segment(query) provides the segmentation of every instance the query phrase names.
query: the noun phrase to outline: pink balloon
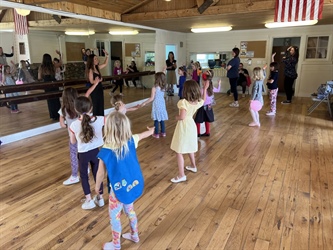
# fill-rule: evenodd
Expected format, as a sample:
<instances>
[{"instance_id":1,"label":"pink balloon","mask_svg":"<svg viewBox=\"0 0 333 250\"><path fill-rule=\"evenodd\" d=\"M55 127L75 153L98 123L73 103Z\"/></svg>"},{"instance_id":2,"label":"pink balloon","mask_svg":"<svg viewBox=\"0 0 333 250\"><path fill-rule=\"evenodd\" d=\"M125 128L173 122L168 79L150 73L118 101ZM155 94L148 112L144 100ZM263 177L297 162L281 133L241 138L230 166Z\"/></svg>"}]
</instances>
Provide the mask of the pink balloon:
<instances>
[{"instance_id":1,"label":"pink balloon","mask_svg":"<svg viewBox=\"0 0 333 250\"><path fill-rule=\"evenodd\" d=\"M250 108L255 111L260 111L262 108L262 103L260 101L256 100L252 100L250 104Z\"/></svg>"}]
</instances>

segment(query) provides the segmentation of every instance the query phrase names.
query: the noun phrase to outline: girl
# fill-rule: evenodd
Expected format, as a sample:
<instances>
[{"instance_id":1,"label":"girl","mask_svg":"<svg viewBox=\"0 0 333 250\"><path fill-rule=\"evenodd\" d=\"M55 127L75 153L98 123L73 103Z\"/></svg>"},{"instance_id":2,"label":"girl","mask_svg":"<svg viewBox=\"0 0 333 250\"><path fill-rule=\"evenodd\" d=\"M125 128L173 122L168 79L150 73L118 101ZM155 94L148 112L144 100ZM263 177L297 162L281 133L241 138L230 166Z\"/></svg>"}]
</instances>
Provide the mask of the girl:
<instances>
[{"instance_id":1,"label":"girl","mask_svg":"<svg viewBox=\"0 0 333 250\"><path fill-rule=\"evenodd\" d=\"M183 99L183 87L186 80L187 73L186 72L186 66L182 66L178 68L179 80L179 84L176 86L179 88L178 95L180 99Z\"/></svg>"},{"instance_id":2,"label":"girl","mask_svg":"<svg viewBox=\"0 0 333 250\"><path fill-rule=\"evenodd\" d=\"M108 65L108 53L104 50L103 50L105 54L105 60L103 64L99 64L99 60L97 56L93 54L89 54L87 61L86 74L90 84L95 84L96 84L94 91L92 91L91 96L93 107L93 115L96 116L104 116L104 93L102 83L102 77L100 71L100 69L102 69ZM100 79L100 80L97 84L95 83L96 78Z\"/></svg>"},{"instance_id":3,"label":"girl","mask_svg":"<svg viewBox=\"0 0 333 250\"><path fill-rule=\"evenodd\" d=\"M164 73L163 72L159 72L155 74L155 83L151 91L151 97L140 105L140 107L142 107L149 103L153 101L152 110L152 119L154 120L154 124L155 130L153 136L153 137L157 138L166 136L165 126L165 122L164 121L168 120L168 113L167 113L165 101L164 96L166 84L166 77ZM161 131L159 135L159 132L159 125L160 123Z\"/></svg>"},{"instance_id":4,"label":"girl","mask_svg":"<svg viewBox=\"0 0 333 250\"><path fill-rule=\"evenodd\" d=\"M128 66L127 66L126 70L128 70L124 73L129 74L139 72L136 65L135 61L132 60L130 65ZM129 86L129 81L131 80L134 86L137 87L136 82L136 81L140 79L137 77L135 78L130 79L126 78L125 81L128 88Z\"/></svg>"},{"instance_id":5,"label":"girl","mask_svg":"<svg viewBox=\"0 0 333 250\"><path fill-rule=\"evenodd\" d=\"M86 197L84 204L82 204L82 209L91 209L96 207L94 200L100 208L101 207L104 206L104 200L102 196L103 192L103 186L102 182L99 186L99 196L94 197L93 201L91 197L90 187L88 179L88 163L90 163L92 169L92 173L96 182L96 176L98 168L98 160L97 155L99 151L99 147L103 145L103 141L102 128L104 125L104 116L90 116L92 109L92 103L90 99L84 96L79 96L75 101L75 110L79 115L78 119L71 124L70 129L70 142L73 144L77 143L78 149L78 155L80 170L81 183L84 193Z\"/></svg>"},{"instance_id":6,"label":"girl","mask_svg":"<svg viewBox=\"0 0 333 250\"><path fill-rule=\"evenodd\" d=\"M174 54L171 50L168 55L168 59L166 61L166 67L167 73L166 77L167 81L167 86L168 96L174 96L174 94L173 85L177 83L176 75L175 73L175 69L177 69L177 65L176 62L177 62L174 57Z\"/></svg>"},{"instance_id":7,"label":"girl","mask_svg":"<svg viewBox=\"0 0 333 250\"><path fill-rule=\"evenodd\" d=\"M178 120L172 140L171 145L171 149L175 151L177 155L178 168L179 172L177 177L171 179L171 182L175 183L182 182L187 180L186 176L184 173L184 161L183 154L188 154L192 165L186 167L186 169L195 173L197 172L194 153L198 150L198 144L196 136L196 126L193 117L198 108L202 107L206 98L206 91L208 87L208 83L205 83L203 94L204 98L202 99L200 88L198 84L193 80L189 80L185 82L184 87L183 95L184 99L178 101L179 115L175 117L177 121Z\"/></svg>"},{"instance_id":8,"label":"girl","mask_svg":"<svg viewBox=\"0 0 333 250\"><path fill-rule=\"evenodd\" d=\"M61 54L57 49L56 52L59 55L60 61L59 63L53 63L51 56L48 54L44 54L43 56L42 63L39 68L38 71L38 80L46 82L56 81L55 76L56 68L61 66L62 64L62 59ZM59 98L55 98L51 99L47 99L48 108L49 112L50 118L54 120L59 120L59 116L58 111L59 110L61 106ZM53 87L51 88L47 88L46 87L45 92L52 92L59 91L59 87Z\"/></svg>"},{"instance_id":9,"label":"girl","mask_svg":"<svg viewBox=\"0 0 333 250\"><path fill-rule=\"evenodd\" d=\"M253 121L248 125L252 127L258 126L259 128L260 126L259 114L258 111L260 111L264 103L263 102L263 98L262 94L263 88L263 81L265 77L265 71L259 67L255 67L253 70L253 81L254 81L250 103L250 106L249 108Z\"/></svg>"},{"instance_id":10,"label":"girl","mask_svg":"<svg viewBox=\"0 0 333 250\"><path fill-rule=\"evenodd\" d=\"M113 74L114 76L123 74L124 73L122 68L121 66L121 62L118 60L116 60L114 64L114 69ZM116 86L113 88L112 93L113 94L116 90L118 87L119 85L120 91L120 95L124 95L122 93L123 83L123 79L119 79L121 80L114 80L114 82Z\"/></svg>"},{"instance_id":11,"label":"girl","mask_svg":"<svg viewBox=\"0 0 333 250\"><path fill-rule=\"evenodd\" d=\"M126 104L123 103L123 96L119 94L118 95L112 96L110 101L111 105L115 107L115 110L120 112L124 114L129 111L133 111L137 110L140 106L141 105L134 106L136 107L126 108Z\"/></svg>"},{"instance_id":12,"label":"girl","mask_svg":"<svg viewBox=\"0 0 333 250\"><path fill-rule=\"evenodd\" d=\"M276 53L273 53L272 57L272 61L270 64L270 75L268 80L267 81L267 86L269 90L270 104L270 109L267 113L266 111L266 115L270 116L274 116L276 113L276 105L278 90L278 74L279 76L278 67L279 67L278 63L274 61L274 56L275 58Z\"/></svg>"},{"instance_id":13,"label":"girl","mask_svg":"<svg viewBox=\"0 0 333 250\"><path fill-rule=\"evenodd\" d=\"M199 70L200 65L199 62L196 62L192 64L192 71L193 69L192 76L192 80L196 81L199 85L200 83L200 68Z\"/></svg>"},{"instance_id":14,"label":"girl","mask_svg":"<svg viewBox=\"0 0 333 250\"><path fill-rule=\"evenodd\" d=\"M29 64L30 65L28 61L22 60L21 60L19 64L18 79L19 80L23 81L23 83L31 83L35 82L35 81L31 75L28 69ZM27 65L28 62L28 67Z\"/></svg>"},{"instance_id":15,"label":"girl","mask_svg":"<svg viewBox=\"0 0 333 250\"><path fill-rule=\"evenodd\" d=\"M75 101L78 97L78 93L76 89L71 87L68 87L63 90L62 99L62 107L59 111L60 119L59 118L61 128L66 128L68 129L69 137L71 133L69 128L70 128L72 123L78 118L74 105ZM70 155L71 165L71 175L67 180L63 182L63 185L69 185L77 183L81 180L80 179L78 175L78 160L77 156L78 152L77 146L77 142L73 143L69 142Z\"/></svg>"},{"instance_id":16,"label":"girl","mask_svg":"<svg viewBox=\"0 0 333 250\"><path fill-rule=\"evenodd\" d=\"M238 98L237 84L237 80L239 76L239 70L238 72L240 61L239 57L239 52L240 52L238 48L234 48L233 47L232 52L233 59L230 60L227 65L227 76L229 79L230 86L231 88L231 92L233 93L234 97L234 102L229 105L231 107L239 107Z\"/></svg>"},{"instance_id":17,"label":"girl","mask_svg":"<svg viewBox=\"0 0 333 250\"><path fill-rule=\"evenodd\" d=\"M60 66L58 66L57 68L56 66L55 73L55 79L58 81L64 80L64 78L63 74L66 70L65 65L64 67ZM59 65L59 61L60 62L58 58L54 58L53 60L54 64Z\"/></svg>"},{"instance_id":18,"label":"girl","mask_svg":"<svg viewBox=\"0 0 333 250\"><path fill-rule=\"evenodd\" d=\"M5 65L4 68L4 72L2 78L2 80L1 84L5 86L14 85L16 85L14 80L13 77L10 66L9 65ZM11 113L17 113L15 114L22 112L18 109L18 105L16 104L12 104L10 105ZM13 97L18 96L20 95L16 92L12 92L14 93L10 93L6 94L6 97ZM16 69L12 70L15 71L16 71Z\"/></svg>"},{"instance_id":19,"label":"girl","mask_svg":"<svg viewBox=\"0 0 333 250\"><path fill-rule=\"evenodd\" d=\"M125 213L130 221L131 232L123 234L122 237L137 243L139 241L137 219L133 206L133 202L142 195L144 186L144 180L137 157L136 150L139 141L153 134L154 128L147 127L148 130L140 134L132 135L130 122L126 115L119 112L112 112L107 116L104 131L105 144L98 154L100 160L97 175L95 190L98 196L100 193L100 187L104 178L105 168L110 179L110 183L111 191L109 197L109 212L113 241L104 244L103 249L121 249L120 243L121 227L120 217L122 209L124 208Z\"/></svg>"},{"instance_id":20,"label":"girl","mask_svg":"<svg viewBox=\"0 0 333 250\"><path fill-rule=\"evenodd\" d=\"M214 121L214 115L212 107L213 104L214 92L220 92L221 82L221 78L218 82L218 88L214 88L213 85L212 80L214 76L214 74L213 70L207 70L202 76L204 84L204 85L208 84L208 87L206 91L206 99L203 106L199 108L197 113L195 117L196 127L197 125L197 131L198 137L203 136L210 136L210 123ZM200 124L202 123L205 122L205 126L206 132L203 134L200 133ZM202 89L202 96L204 94Z\"/></svg>"}]
</instances>

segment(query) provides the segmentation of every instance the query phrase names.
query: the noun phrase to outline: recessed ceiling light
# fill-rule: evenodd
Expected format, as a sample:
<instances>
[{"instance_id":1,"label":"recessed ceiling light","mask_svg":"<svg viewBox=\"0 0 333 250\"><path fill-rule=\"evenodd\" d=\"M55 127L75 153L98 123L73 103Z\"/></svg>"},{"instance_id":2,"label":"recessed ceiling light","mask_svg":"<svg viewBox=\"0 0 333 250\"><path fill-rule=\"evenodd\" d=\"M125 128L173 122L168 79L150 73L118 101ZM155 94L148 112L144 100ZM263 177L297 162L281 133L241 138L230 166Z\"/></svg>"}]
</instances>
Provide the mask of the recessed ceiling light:
<instances>
[{"instance_id":1,"label":"recessed ceiling light","mask_svg":"<svg viewBox=\"0 0 333 250\"><path fill-rule=\"evenodd\" d=\"M307 20L309 21L304 21L286 22L278 22L266 23L265 26L267 28L273 28L290 27L300 26L313 25L315 24L319 21L317 20Z\"/></svg>"},{"instance_id":2,"label":"recessed ceiling light","mask_svg":"<svg viewBox=\"0 0 333 250\"><path fill-rule=\"evenodd\" d=\"M135 35L139 33L137 30L125 30L123 31L109 31L109 34L114 35Z\"/></svg>"},{"instance_id":3,"label":"recessed ceiling light","mask_svg":"<svg viewBox=\"0 0 333 250\"><path fill-rule=\"evenodd\" d=\"M219 32L228 31L232 30L232 27L230 26L225 26L223 27L219 27L203 28L193 28L190 30L194 33L198 33L215 32Z\"/></svg>"},{"instance_id":4,"label":"recessed ceiling light","mask_svg":"<svg viewBox=\"0 0 333 250\"><path fill-rule=\"evenodd\" d=\"M87 36L95 34L95 31L65 31L65 34L68 35L72 35L83 36Z\"/></svg>"}]
</instances>

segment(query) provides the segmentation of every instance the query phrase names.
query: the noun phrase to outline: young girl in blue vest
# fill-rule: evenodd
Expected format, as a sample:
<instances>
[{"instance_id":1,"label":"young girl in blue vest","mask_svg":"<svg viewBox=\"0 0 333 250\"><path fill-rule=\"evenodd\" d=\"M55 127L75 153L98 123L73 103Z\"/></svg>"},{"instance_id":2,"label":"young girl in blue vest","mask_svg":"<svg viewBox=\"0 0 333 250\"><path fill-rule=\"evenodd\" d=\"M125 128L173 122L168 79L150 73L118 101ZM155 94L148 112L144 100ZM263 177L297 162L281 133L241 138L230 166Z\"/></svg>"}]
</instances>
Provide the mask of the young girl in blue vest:
<instances>
[{"instance_id":1,"label":"young girl in blue vest","mask_svg":"<svg viewBox=\"0 0 333 250\"><path fill-rule=\"evenodd\" d=\"M251 97L249 110L251 114L253 121L248 125L251 127L260 127L259 112L261 109L264 103L262 94L263 90L263 83L265 76L265 71L259 67L255 67L253 70L253 84L252 95Z\"/></svg>"},{"instance_id":2,"label":"young girl in blue vest","mask_svg":"<svg viewBox=\"0 0 333 250\"><path fill-rule=\"evenodd\" d=\"M142 195L144 187L144 180L138 160L136 150L139 141L153 134L154 128L147 127L148 130L140 134L132 135L130 122L126 115L120 112L111 112L106 118L104 132L105 144L98 154L99 162L95 190L97 194L100 194L100 187L105 174L105 167L109 178L111 191L109 195L109 212L113 241L104 244L103 249L106 250L121 249L120 238L122 228L120 218L121 212L123 209L130 222L131 232L123 234L122 237L136 243L139 242L137 219L132 203Z\"/></svg>"},{"instance_id":3,"label":"young girl in blue vest","mask_svg":"<svg viewBox=\"0 0 333 250\"><path fill-rule=\"evenodd\" d=\"M79 96L75 101L75 109L79 116L77 120L70 125L70 142L73 144L77 143L78 147L78 154L81 184L86 198L84 204L82 205L82 209L91 209L96 207L96 203L100 207L104 206L104 201L102 196L103 192L103 186L101 182L99 188L100 191L98 196L94 197L92 201L90 187L88 179L88 162L90 164L95 182L98 168L98 160L97 156L99 149L103 144L103 140L102 129L104 125L104 116L90 116L92 109L92 103L90 99L84 96Z\"/></svg>"}]
</instances>

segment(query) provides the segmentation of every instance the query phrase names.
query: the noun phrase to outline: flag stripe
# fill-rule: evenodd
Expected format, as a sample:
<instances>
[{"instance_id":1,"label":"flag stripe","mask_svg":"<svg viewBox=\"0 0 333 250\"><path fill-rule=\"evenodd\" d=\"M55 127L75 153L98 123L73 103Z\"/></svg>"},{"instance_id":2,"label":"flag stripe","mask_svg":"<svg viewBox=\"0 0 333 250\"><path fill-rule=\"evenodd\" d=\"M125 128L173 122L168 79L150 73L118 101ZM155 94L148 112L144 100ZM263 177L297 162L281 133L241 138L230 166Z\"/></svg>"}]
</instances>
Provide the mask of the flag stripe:
<instances>
[{"instance_id":1,"label":"flag stripe","mask_svg":"<svg viewBox=\"0 0 333 250\"><path fill-rule=\"evenodd\" d=\"M314 20L318 20L322 18L322 12L323 8L324 0L276 0L274 22L286 22L297 21Z\"/></svg>"},{"instance_id":2,"label":"flag stripe","mask_svg":"<svg viewBox=\"0 0 333 250\"><path fill-rule=\"evenodd\" d=\"M16 34L23 35L28 34L28 30L27 17L18 14L15 9L13 9L14 15L15 30Z\"/></svg>"}]
</instances>

